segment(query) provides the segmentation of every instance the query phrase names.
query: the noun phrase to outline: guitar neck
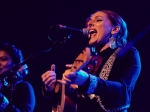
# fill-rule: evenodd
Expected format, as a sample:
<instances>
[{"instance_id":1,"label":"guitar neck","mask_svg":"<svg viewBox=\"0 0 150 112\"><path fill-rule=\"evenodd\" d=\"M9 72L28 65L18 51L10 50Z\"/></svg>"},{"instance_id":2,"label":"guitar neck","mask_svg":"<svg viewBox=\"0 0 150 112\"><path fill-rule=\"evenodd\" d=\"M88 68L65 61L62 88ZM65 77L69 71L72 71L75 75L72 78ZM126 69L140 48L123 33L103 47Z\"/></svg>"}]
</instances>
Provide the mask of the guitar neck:
<instances>
[{"instance_id":1,"label":"guitar neck","mask_svg":"<svg viewBox=\"0 0 150 112\"><path fill-rule=\"evenodd\" d=\"M73 72L76 72L82 69L89 61L91 57L91 55L90 48L86 47L83 51L83 52L78 55L78 56L74 61L70 70ZM66 97L65 94L65 84L62 84L62 86L61 99L60 108L56 109L59 111L57 112L63 112L64 110L64 108L66 101L69 101L65 99L69 97ZM77 88L77 85L70 85L74 88ZM77 105L73 106L76 110L76 106ZM70 98L69 100L71 101Z\"/></svg>"}]
</instances>

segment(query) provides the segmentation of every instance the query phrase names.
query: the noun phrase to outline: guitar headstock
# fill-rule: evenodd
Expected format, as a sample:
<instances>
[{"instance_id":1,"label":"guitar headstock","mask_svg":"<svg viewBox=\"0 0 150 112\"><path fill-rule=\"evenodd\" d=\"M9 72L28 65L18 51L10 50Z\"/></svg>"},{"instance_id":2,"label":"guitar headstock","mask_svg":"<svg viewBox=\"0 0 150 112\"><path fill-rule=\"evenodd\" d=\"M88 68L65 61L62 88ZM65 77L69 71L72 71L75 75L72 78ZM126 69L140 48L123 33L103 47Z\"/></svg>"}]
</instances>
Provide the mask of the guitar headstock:
<instances>
[{"instance_id":1,"label":"guitar headstock","mask_svg":"<svg viewBox=\"0 0 150 112\"><path fill-rule=\"evenodd\" d=\"M91 55L91 51L89 47L86 47L78 56L74 61L71 69L72 72L75 72L81 69L90 61Z\"/></svg>"}]
</instances>

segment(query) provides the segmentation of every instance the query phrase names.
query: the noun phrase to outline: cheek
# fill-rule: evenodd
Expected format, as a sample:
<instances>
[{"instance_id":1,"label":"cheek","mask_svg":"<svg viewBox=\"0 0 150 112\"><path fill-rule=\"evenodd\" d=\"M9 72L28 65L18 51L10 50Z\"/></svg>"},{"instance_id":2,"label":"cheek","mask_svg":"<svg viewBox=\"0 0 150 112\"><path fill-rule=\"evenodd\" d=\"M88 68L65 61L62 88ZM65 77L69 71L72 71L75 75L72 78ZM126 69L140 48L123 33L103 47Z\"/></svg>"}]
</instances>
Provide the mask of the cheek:
<instances>
[{"instance_id":1,"label":"cheek","mask_svg":"<svg viewBox=\"0 0 150 112\"><path fill-rule=\"evenodd\" d=\"M2 70L0 71L0 75L1 74L11 68L12 68L13 64L9 62L2 62L1 65Z\"/></svg>"},{"instance_id":2,"label":"cheek","mask_svg":"<svg viewBox=\"0 0 150 112\"><path fill-rule=\"evenodd\" d=\"M109 39L107 38L109 37L108 34L100 34L99 36L98 34L97 40L97 44L104 44L108 43Z\"/></svg>"},{"instance_id":3,"label":"cheek","mask_svg":"<svg viewBox=\"0 0 150 112\"><path fill-rule=\"evenodd\" d=\"M5 61L7 62L3 62L2 64L5 69L8 69L12 67L13 65L14 64L10 61Z\"/></svg>"},{"instance_id":4,"label":"cheek","mask_svg":"<svg viewBox=\"0 0 150 112\"><path fill-rule=\"evenodd\" d=\"M97 34L97 42L99 42L104 41L106 37L106 33L105 30L101 30L101 32L99 32L98 36Z\"/></svg>"},{"instance_id":5,"label":"cheek","mask_svg":"<svg viewBox=\"0 0 150 112\"><path fill-rule=\"evenodd\" d=\"M110 30L110 28L108 27L103 27L99 33L98 36L98 42L103 42L107 43L108 42L111 35Z\"/></svg>"}]
</instances>

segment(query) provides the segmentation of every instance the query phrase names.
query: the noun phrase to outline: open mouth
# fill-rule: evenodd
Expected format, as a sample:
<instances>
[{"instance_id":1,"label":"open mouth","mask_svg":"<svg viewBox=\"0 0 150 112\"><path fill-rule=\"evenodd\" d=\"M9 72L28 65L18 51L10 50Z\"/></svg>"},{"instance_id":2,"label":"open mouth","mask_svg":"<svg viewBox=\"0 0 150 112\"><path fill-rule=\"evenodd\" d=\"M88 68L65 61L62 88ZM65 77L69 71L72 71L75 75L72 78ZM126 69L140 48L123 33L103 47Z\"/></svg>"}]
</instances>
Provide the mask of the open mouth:
<instances>
[{"instance_id":1,"label":"open mouth","mask_svg":"<svg viewBox=\"0 0 150 112\"><path fill-rule=\"evenodd\" d=\"M96 33L98 32L94 29L90 30L89 31L90 34Z\"/></svg>"},{"instance_id":2,"label":"open mouth","mask_svg":"<svg viewBox=\"0 0 150 112\"><path fill-rule=\"evenodd\" d=\"M97 34L97 31L95 29L91 29L90 31L89 29L89 37L91 38Z\"/></svg>"}]
</instances>

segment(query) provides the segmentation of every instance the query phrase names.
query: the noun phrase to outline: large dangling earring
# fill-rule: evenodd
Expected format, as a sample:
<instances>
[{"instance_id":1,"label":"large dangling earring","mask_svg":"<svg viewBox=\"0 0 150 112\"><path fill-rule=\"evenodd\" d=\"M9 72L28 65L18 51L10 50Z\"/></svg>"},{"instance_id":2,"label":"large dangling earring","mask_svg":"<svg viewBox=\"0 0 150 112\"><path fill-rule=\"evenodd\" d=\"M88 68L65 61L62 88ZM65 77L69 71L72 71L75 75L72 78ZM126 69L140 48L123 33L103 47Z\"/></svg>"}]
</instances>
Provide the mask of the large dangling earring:
<instances>
[{"instance_id":1,"label":"large dangling earring","mask_svg":"<svg viewBox=\"0 0 150 112\"><path fill-rule=\"evenodd\" d=\"M114 38L113 36L110 38L109 39L110 48L112 49L115 49L117 47L116 44L116 38Z\"/></svg>"},{"instance_id":2,"label":"large dangling earring","mask_svg":"<svg viewBox=\"0 0 150 112\"><path fill-rule=\"evenodd\" d=\"M3 85L7 87L8 85L8 81L7 83L6 78L4 78L3 81Z\"/></svg>"}]
</instances>

